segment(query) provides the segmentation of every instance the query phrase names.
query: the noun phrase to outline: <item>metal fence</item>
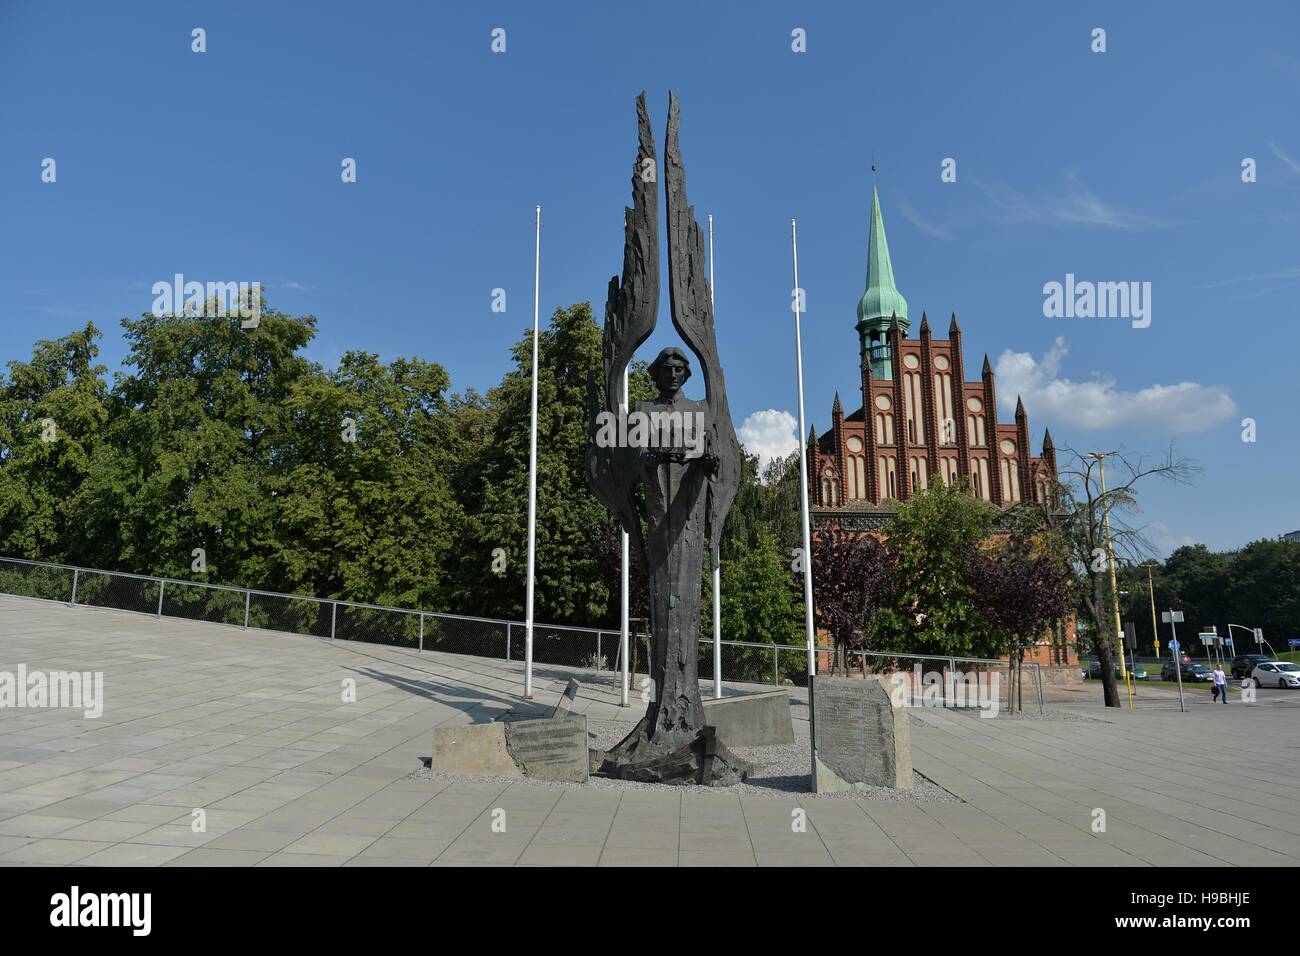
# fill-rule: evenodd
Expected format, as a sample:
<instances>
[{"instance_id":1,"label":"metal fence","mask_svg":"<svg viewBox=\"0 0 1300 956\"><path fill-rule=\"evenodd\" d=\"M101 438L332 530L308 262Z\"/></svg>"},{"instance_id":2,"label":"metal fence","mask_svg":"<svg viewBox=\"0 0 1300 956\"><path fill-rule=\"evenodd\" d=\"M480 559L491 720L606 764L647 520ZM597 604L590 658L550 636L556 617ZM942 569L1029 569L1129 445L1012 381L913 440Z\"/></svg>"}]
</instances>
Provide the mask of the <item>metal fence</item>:
<instances>
[{"instance_id":1,"label":"metal fence","mask_svg":"<svg viewBox=\"0 0 1300 956\"><path fill-rule=\"evenodd\" d=\"M907 675L910 698L919 703L962 709L984 709L996 702L998 709L1011 709L1013 701L1014 672L1009 660L857 650L849 650L848 670L853 671L852 659L856 658L859 672L864 676L869 672ZM1040 714L1045 712L1044 692L1041 665L1026 661L1020 665L1021 705L1036 706Z\"/></svg>"},{"instance_id":2,"label":"metal fence","mask_svg":"<svg viewBox=\"0 0 1300 956\"><path fill-rule=\"evenodd\" d=\"M523 660L527 625L522 622L407 609L72 566L0 556L0 593L191 620L310 636L506 660ZM621 670L620 633L615 630L534 623L533 662L605 672ZM802 644L771 644L723 640L721 646L723 680L785 686L807 686L807 647ZM917 661L942 661L955 674L959 663L973 665L978 672L1008 673L1007 661L850 651L858 660L859 672L911 671ZM649 674L650 644L648 633L631 634L629 671L640 676ZM710 637L700 639L699 674L709 677L713 672L714 643ZM830 673L832 648L818 646L814 651L827 659L818 665L818 673ZM1033 671L1036 697L1042 709L1042 680L1037 665L1024 664ZM1004 707L1011 681L1004 676L999 688ZM945 691L944 706L957 706L956 695Z\"/></svg>"}]
</instances>

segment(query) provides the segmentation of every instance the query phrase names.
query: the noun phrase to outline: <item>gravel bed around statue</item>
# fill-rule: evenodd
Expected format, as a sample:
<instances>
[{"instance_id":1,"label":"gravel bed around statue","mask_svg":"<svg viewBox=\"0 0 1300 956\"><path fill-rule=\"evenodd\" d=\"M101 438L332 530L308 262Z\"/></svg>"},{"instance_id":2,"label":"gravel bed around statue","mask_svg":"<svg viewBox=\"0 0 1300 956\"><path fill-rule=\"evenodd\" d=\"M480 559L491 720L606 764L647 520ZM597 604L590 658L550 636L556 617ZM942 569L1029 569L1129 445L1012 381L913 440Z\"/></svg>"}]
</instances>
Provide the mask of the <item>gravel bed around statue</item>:
<instances>
[{"instance_id":1,"label":"gravel bed around statue","mask_svg":"<svg viewBox=\"0 0 1300 956\"><path fill-rule=\"evenodd\" d=\"M503 784L548 787L584 786L595 789L683 791L777 797L785 794L811 798L810 775L811 752L805 728L803 735L796 729L796 743L788 746L749 748L735 748L734 753L755 765L754 774L746 782L722 787L681 786L621 780L592 776L587 784L567 784L516 778L509 778L437 773L421 768L411 775L413 779L484 781L498 781ZM914 771L912 788L904 790L881 787L852 792L819 795L816 799L842 799L899 802L959 802L959 798ZM633 724L620 721L588 720L590 746L604 749L614 745L632 729Z\"/></svg>"}]
</instances>

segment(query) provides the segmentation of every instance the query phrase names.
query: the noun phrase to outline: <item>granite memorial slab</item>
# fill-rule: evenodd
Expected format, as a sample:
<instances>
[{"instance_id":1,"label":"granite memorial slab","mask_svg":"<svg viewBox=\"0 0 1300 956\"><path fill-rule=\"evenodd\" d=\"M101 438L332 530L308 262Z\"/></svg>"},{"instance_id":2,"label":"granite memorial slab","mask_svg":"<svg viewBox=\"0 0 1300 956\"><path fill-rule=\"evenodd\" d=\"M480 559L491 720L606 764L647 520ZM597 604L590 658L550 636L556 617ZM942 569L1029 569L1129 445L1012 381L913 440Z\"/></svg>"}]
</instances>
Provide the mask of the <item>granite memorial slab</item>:
<instances>
[{"instance_id":1,"label":"granite memorial slab","mask_svg":"<svg viewBox=\"0 0 1300 956\"><path fill-rule=\"evenodd\" d=\"M585 715L568 714L560 718L525 719L434 729L430 769L435 772L530 778L553 781L586 782L589 774L589 758Z\"/></svg>"},{"instance_id":2,"label":"granite memorial slab","mask_svg":"<svg viewBox=\"0 0 1300 956\"><path fill-rule=\"evenodd\" d=\"M817 676L812 679L810 695L813 744L814 792L825 793L873 787L910 788L912 784L912 766L907 708L894 704L888 691L878 679Z\"/></svg>"}]
</instances>

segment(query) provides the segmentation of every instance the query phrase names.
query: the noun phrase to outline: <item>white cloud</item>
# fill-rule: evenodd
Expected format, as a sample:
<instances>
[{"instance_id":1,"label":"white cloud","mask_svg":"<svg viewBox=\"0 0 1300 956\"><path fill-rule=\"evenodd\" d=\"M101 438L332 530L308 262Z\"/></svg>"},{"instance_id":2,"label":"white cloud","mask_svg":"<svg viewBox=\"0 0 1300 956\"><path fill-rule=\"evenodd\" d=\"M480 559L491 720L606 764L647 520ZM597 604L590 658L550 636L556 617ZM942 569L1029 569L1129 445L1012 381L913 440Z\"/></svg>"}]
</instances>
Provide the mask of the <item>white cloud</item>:
<instances>
[{"instance_id":1,"label":"white cloud","mask_svg":"<svg viewBox=\"0 0 1300 956\"><path fill-rule=\"evenodd\" d=\"M1295 173L1300 174L1300 162L1290 155L1281 149L1275 141L1270 138L1269 142L1272 150L1277 157Z\"/></svg>"},{"instance_id":2,"label":"white cloud","mask_svg":"<svg viewBox=\"0 0 1300 956\"><path fill-rule=\"evenodd\" d=\"M930 221L921 215L904 197L900 196L895 201L895 205L898 210L907 221L924 234L930 237L944 241L951 241L955 238L950 228L944 225Z\"/></svg>"},{"instance_id":3,"label":"white cloud","mask_svg":"<svg viewBox=\"0 0 1300 956\"><path fill-rule=\"evenodd\" d=\"M1300 266L1267 273L1247 275L1224 280L1200 286L1200 288L1216 288L1243 283L1251 283L1261 281L1287 280L1300 278Z\"/></svg>"},{"instance_id":4,"label":"white cloud","mask_svg":"<svg viewBox=\"0 0 1300 956\"><path fill-rule=\"evenodd\" d=\"M1188 536L1180 536L1173 534L1166 524L1158 522L1151 522L1145 529L1152 546L1163 558L1167 558L1173 551L1180 547L1197 543L1194 539Z\"/></svg>"},{"instance_id":5,"label":"white cloud","mask_svg":"<svg viewBox=\"0 0 1300 956\"><path fill-rule=\"evenodd\" d=\"M1160 226L1161 222L1106 202L1092 192L1075 173L1067 175L1067 188L1064 195L1036 194L1021 193L1010 186L974 181L994 206L996 218L1005 223L1059 223L1093 225L1124 229L1137 229Z\"/></svg>"},{"instance_id":6,"label":"white cloud","mask_svg":"<svg viewBox=\"0 0 1300 956\"><path fill-rule=\"evenodd\" d=\"M1087 429L1125 427L1147 428L1176 433L1197 432L1219 425L1237 414L1237 407L1224 386L1185 382L1169 385L1151 385L1132 392L1120 389L1113 377L1096 374L1092 380L1076 382L1058 375L1068 350L1066 339L1058 336L1047 353L1037 360L1029 353L1004 351L996 363L996 383L1000 404L1014 410L1016 395L1021 396L1032 415Z\"/></svg>"},{"instance_id":7,"label":"white cloud","mask_svg":"<svg viewBox=\"0 0 1300 956\"><path fill-rule=\"evenodd\" d=\"M787 411L768 409L751 413L737 431L737 436L749 453L759 456L760 462L759 469L760 475L773 458L787 456L799 448L797 434L798 419Z\"/></svg>"}]
</instances>

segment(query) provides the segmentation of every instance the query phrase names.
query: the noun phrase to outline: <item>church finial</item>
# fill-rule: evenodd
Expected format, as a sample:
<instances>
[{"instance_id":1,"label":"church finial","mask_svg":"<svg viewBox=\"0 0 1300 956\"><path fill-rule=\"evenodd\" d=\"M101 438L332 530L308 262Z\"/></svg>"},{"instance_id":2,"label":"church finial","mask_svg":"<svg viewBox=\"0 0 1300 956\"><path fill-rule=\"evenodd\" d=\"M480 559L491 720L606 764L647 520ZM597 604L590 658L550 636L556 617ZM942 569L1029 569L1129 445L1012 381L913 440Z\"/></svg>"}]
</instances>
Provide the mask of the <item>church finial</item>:
<instances>
[{"instance_id":1,"label":"church finial","mask_svg":"<svg viewBox=\"0 0 1300 956\"><path fill-rule=\"evenodd\" d=\"M987 353L985 353L983 362L982 373L983 377L990 377L993 371Z\"/></svg>"},{"instance_id":2,"label":"church finial","mask_svg":"<svg viewBox=\"0 0 1300 956\"><path fill-rule=\"evenodd\" d=\"M839 393L836 390L832 411L834 416L843 416L843 409Z\"/></svg>"}]
</instances>

